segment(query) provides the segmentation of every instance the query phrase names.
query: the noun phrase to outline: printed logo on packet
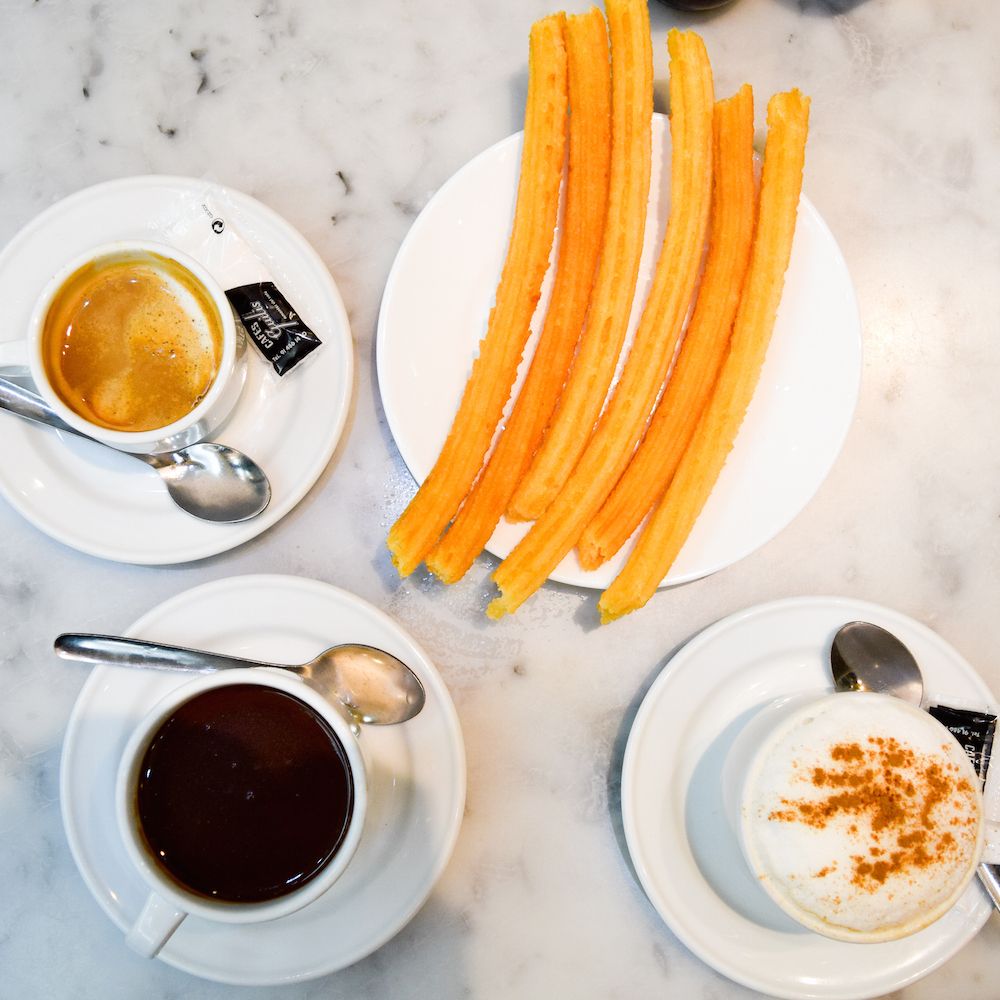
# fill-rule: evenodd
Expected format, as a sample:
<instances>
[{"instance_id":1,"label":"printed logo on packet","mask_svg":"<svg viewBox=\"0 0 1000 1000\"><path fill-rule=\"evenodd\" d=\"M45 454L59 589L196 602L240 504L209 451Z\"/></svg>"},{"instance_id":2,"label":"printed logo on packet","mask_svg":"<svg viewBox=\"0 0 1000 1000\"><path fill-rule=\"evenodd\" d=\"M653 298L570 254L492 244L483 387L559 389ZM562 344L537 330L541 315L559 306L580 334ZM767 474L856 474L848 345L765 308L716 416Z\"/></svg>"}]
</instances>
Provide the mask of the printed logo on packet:
<instances>
[{"instance_id":1,"label":"printed logo on packet","mask_svg":"<svg viewBox=\"0 0 1000 1000\"><path fill-rule=\"evenodd\" d=\"M226 295L247 332L261 353L279 376L283 376L321 344L320 340L302 320L273 282L264 280L227 290Z\"/></svg>"}]
</instances>

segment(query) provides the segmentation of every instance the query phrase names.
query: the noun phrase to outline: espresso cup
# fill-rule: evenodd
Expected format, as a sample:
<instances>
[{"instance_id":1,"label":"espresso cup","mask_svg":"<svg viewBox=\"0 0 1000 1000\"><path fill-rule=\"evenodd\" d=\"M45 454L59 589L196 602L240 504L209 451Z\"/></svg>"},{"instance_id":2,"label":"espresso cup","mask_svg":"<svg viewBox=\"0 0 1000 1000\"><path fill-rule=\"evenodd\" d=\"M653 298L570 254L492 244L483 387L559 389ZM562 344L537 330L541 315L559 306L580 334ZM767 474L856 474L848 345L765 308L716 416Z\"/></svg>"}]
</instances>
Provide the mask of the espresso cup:
<instances>
[{"instance_id":1,"label":"espresso cup","mask_svg":"<svg viewBox=\"0 0 1000 1000\"><path fill-rule=\"evenodd\" d=\"M25 340L0 343L0 371L31 377L40 395L67 424L84 434L117 449L135 453L163 453L186 447L211 435L230 414L242 390L246 372L245 331L236 321L223 289L200 263L171 247L151 241L121 241L94 248L68 262L49 281L35 303ZM128 420L111 426L80 405L75 410L66 379L53 359L58 354L51 343L51 324L83 274L128 265L164 276L162 296L179 318L209 330L212 344L190 345L191 332L174 322L175 344L156 323L165 324L153 303L139 303L140 307L127 314L132 342L140 341L146 327L152 340L139 351L108 351L104 337L94 336L93 347L83 345L81 331L66 330L66 345L74 348L74 363L85 367L88 362L110 368L101 392L115 406L115 394L149 408L151 399L162 398L165 381L148 364L165 364L164 358L184 358L184 350L210 352L213 375L205 379L205 386L181 406L164 406L165 421L147 421L138 429L129 429ZM125 356L147 358L147 368L126 367L116 371L111 370ZM107 307L108 324L121 323L113 307Z\"/></svg>"},{"instance_id":2,"label":"espresso cup","mask_svg":"<svg viewBox=\"0 0 1000 1000\"><path fill-rule=\"evenodd\" d=\"M725 807L749 870L763 890L788 915L807 928L828 937L858 943L890 941L913 934L937 920L956 904L981 861L995 862L1000 855L986 819L979 779L965 752L949 731L929 714L901 700L880 694L853 692L821 696L801 695L780 699L762 708L736 737L726 760L723 784Z\"/></svg>"},{"instance_id":3,"label":"espresso cup","mask_svg":"<svg viewBox=\"0 0 1000 1000\"><path fill-rule=\"evenodd\" d=\"M338 709L294 675L272 668L229 669L182 685L158 702L132 733L122 755L116 782L116 819L127 855L150 890L145 905L126 937L127 945L143 956L154 957L188 915L229 924L255 923L284 917L321 897L347 869L362 837L367 805L366 765L355 731Z\"/></svg>"}]
</instances>

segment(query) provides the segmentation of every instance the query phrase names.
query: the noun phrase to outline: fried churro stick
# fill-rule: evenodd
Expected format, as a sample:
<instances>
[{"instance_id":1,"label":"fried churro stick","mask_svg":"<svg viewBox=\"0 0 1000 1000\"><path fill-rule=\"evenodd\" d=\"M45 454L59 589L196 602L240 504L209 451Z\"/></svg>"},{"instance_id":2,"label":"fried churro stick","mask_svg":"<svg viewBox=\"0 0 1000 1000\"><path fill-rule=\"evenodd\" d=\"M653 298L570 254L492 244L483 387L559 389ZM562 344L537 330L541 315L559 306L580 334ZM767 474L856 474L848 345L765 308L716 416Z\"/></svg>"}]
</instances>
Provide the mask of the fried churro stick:
<instances>
[{"instance_id":1,"label":"fried churro stick","mask_svg":"<svg viewBox=\"0 0 1000 1000\"><path fill-rule=\"evenodd\" d=\"M547 267L554 236L566 139L567 67L564 31L565 15L561 13L541 19L532 26L529 45L529 77L521 167L514 218L507 254L487 328L447 439L430 474L389 532L387 543L399 573L404 577L413 571L433 547L474 483L511 390Z\"/></svg>"},{"instance_id":2,"label":"fried churro stick","mask_svg":"<svg viewBox=\"0 0 1000 1000\"><path fill-rule=\"evenodd\" d=\"M730 349L709 403L671 483L644 530L624 569L600 598L599 606L604 623L645 605L674 562L712 490L730 452L759 379L778 308L791 251L801 187L810 100L795 90L773 96L768 106L768 126L757 225L750 264L731 340Z\"/></svg>"},{"instance_id":3,"label":"fried churro stick","mask_svg":"<svg viewBox=\"0 0 1000 1000\"><path fill-rule=\"evenodd\" d=\"M652 93L652 57L647 0L607 0L606 7L611 39L612 108L612 140L610 190L604 240L587 321L568 380L541 445L509 505L507 513L511 520L533 520L541 515L564 484L590 438L604 402L627 329L641 257L650 178Z\"/></svg>"},{"instance_id":4,"label":"fried churro stick","mask_svg":"<svg viewBox=\"0 0 1000 1000\"><path fill-rule=\"evenodd\" d=\"M735 96L716 103L713 125L713 196L708 255L695 307L670 378L643 439L621 479L581 537L578 547L578 557L584 569L595 569L618 551L665 491L694 432L699 417L709 399L726 352L749 259L756 207L753 156L754 119L752 89L746 84Z\"/></svg>"},{"instance_id":5,"label":"fried churro stick","mask_svg":"<svg viewBox=\"0 0 1000 1000\"><path fill-rule=\"evenodd\" d=\"M460 580L488 541L533 456L562 389L585 318L602 242L607 204L610 151L610 74L607 30L602 12L595 7L585 14L567 17L566 29L570 100L569 154L562 233L555 280L544 326L529 371L507 424L478 480L446 534L426 559L427 566L447 584Z\"/></svg>"},{"instance_id":6,"label":"fried churro stick","mask_svg":"<svg viewBox=\"0 0 1000 1000\"><path fill-rule=\"evenodd\" d=\"M489 604L488 613L494 619L513 611L543 583L562 557L571 549L624 470L644 430L658 392L666 376L695 287L708 226L712 181L712 136L713 94L711 70L702 40L695 33L672 30L669 35L672 158L671 169L671 203L667 231L641 321L618 384L592 438L560 494L493 575L502 595Z\"/></svg>"}]
</instances>

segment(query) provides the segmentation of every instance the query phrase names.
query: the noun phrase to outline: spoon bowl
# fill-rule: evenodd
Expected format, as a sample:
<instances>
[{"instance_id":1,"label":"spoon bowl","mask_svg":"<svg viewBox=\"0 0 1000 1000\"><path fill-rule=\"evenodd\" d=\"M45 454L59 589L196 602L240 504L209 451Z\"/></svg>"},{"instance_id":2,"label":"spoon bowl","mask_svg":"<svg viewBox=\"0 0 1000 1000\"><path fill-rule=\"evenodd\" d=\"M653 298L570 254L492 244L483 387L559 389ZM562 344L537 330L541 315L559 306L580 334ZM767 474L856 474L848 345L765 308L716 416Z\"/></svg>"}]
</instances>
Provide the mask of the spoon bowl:
<instances>
[{"instance_id":1,"label":"spoon bowl","mask_svg":"<svg viewBox=\"0 0 1000 1000\"><path fill-rule=\"evenodd\" d=\"M843 625L834 638L831 649L831 670L837 691L864 691L884 694L899 698L919 707L923 696L923 680L919 666L909 649L892 633L872 623L856 621Z\"/></svg>"},{"instance_id":2,"label":"spoon bowl","mask_svg":"<svg viewBox=\"0 0 1000 1000\"><path fill-rule=\"evenodd\" d=\"M60 657L86 662L124 667L205 673L226 669L268 667L296 674L331 702L340 704L355 722L376 725L398 724L416 716L424 706L425 694L422 682L408 666L388 652L363 644L344 644L331 647L303 665L270 663L130 638L87 634L62 634L55 639L54 648Z\"/></svg>"},{"instance_id":3,"label":"spoon bowl","mask_svg":"<svg viewBox=\"0 0 1000 1000\"><path fill-rule=\"evenodd\" d=\"M201 442L166 455L135 455L156 470L165 484L171 498L180 508L198 518L221 523L232 523L247 520L261 513L267 506L271 497L270 484L262 469L248 456L226 445L210 442Z\"/></svg>"},{"instance_id":4,"label":"spoon bowl","mask_svg":"<svg viewBox=\"0 0 1000 1000\"><path fill-rule=\"evenodd\" d=\"M374 647L355 644L346 644L329 648L297 671L311 685L327 697L338 700L356 720L368 724L389 724L407 720L420 711L425 701L425 694L422 684L413 672L395 656Z\"/></svg>"}]
</instances>

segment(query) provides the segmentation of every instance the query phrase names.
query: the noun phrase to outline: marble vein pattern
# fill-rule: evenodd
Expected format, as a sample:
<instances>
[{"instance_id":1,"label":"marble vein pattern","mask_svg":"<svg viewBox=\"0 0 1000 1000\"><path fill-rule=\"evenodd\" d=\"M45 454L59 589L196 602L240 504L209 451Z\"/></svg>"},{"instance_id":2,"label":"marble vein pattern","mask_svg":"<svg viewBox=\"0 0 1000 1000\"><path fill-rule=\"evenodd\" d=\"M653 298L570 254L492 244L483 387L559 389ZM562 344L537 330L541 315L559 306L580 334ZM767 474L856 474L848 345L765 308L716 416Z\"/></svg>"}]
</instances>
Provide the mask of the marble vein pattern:
<instances>
[{"instance_id":1,"label":"marble vein pattern","mask_svg":"<svg viewBox=\"0 0 1000 1000\"><path fill-rule=\"evenodd\" d=\"M763 95L797 84L814 98L805 188L839 239L859 291L866 350L862 397L844 453L813 502L773 543L714 577L657 596L644 610L609 628L597 628L594 593L550 584L513 618L492 624L483 617L494 560L482 556L464 582L446 589L421 571L401 582L390 565L383 537L415 488L386 429L374 376L374 332L381 291L400 240L430 195L471 156L520 127L526 86L526 38L531 21L552 9L544 0L378 0L368 3L297 0L85 0L0 0L0 244L49 204L89 184L143 172L205 176L245 191L279 211L304 233L332 271L350 312L357 358L353 405L345 435L327 471L301 505L269 532L227 555L173 568L139 568L100 562L48 539L0 504L0 998L220 1000L249 992L202 981L130 954L79 878L62 835L58 799L59 748L84 671L54 660L50 640L62 630L121 631L149 608L196 583L249 572L299 573L348 588L396 617L434 657L456 700L470 759L467 812L455 855L430 899L403 933L361 963L328 979L253 995L298 998L686 997L719 1000L753 995L702 965L663 925L635 882L623 847L618 792L624 740L640 699L673 651L716 618L761 601L799 594L844 594L896 607L938 630L1000 691L996 605L1000 544L1000 469L992 436L998 424L1000 274L1000 8L991 0L742 0L716 15L683 15L652 2L657 105L666 94L666 28L696 25L714 58L720 95L752 81L763 126ZM997 996L1000 921L994 916L977 938L943 968L897 995L905 1000Z\"/></svg>"}]
</instances>

